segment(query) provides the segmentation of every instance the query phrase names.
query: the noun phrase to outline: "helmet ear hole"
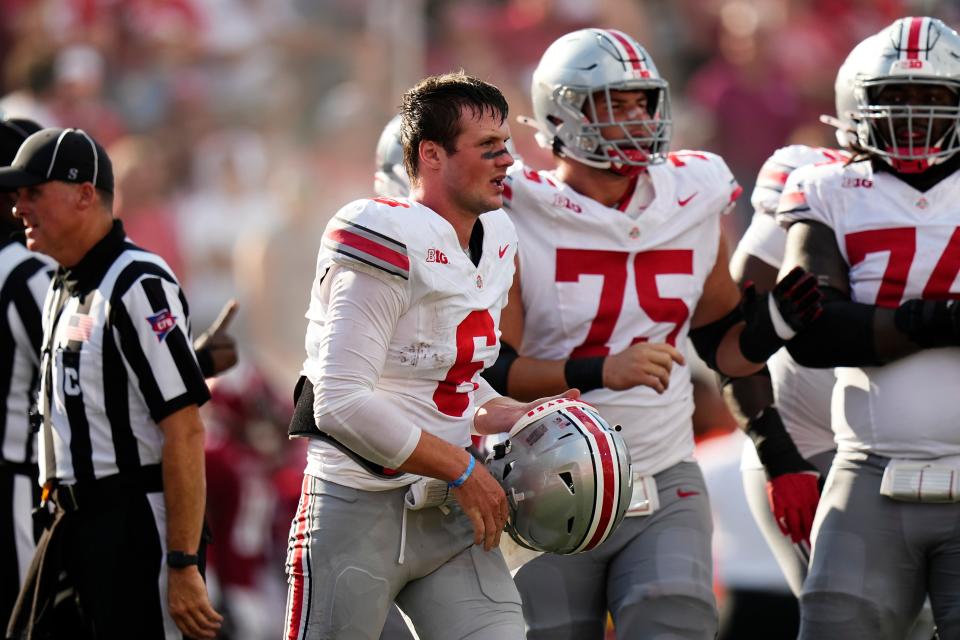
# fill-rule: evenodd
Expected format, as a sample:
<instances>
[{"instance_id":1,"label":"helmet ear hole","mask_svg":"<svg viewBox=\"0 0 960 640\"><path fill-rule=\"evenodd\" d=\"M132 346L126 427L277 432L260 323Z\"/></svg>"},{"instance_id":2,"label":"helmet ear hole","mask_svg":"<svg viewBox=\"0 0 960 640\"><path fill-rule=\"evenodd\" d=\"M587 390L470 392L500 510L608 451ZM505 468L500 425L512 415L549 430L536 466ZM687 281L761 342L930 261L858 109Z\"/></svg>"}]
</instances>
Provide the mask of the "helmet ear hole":
<instances>
[{"instance_id":1,"label":"helmet ear hole","mask_svg":"<svg viewBox=\"0 0 960 640\"><path fill-rule=\"evenodd\" d=\"M503 472L502 479L505 480L512 471L516 462L515 460L505 465Z\"/></svg>"},{"instance_id":2,"label":"helmet ear hole","mask_svg":"<svg viewBox=\"0 0 960 640\"><path fill-rule=\"evenodd\" d=\"M575 517L570 517L567 521L567 530L568 534L572 533L575 522Z\"/></svg>"},{"instance_id":3,"label":"helmet ear hole","mask_svg":"<svg viewBox=\"0 0 960 640\"><path fill-rule=\"evenodd\" d=\"M575 495L576 492L574 483L572 473L568 471L565 471L558 474L561 479L564 483L567 489L571 495Z\"/></svg>"}]
</instances>

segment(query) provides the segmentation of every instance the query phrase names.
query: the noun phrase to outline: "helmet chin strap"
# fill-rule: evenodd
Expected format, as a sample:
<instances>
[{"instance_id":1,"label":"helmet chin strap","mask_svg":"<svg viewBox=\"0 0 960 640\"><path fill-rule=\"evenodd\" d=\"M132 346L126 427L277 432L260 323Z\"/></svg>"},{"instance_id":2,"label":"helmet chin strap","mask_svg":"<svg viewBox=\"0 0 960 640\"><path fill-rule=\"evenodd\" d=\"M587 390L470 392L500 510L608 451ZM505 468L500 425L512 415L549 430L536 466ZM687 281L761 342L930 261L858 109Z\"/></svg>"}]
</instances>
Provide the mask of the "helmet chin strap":
<instances>
[{"instance_id":1,"label":"helmet chin strap","mask_svg":"<svg viewBox=\"0 0 960 640\"><path fill-rule=\"evenodd\" d=\"M921 173L936 165L940 164L955 154L936 156L942 150L942 146L953 128L949 128L933 146L914 149L914 153L921 152L921 157L915 158L903 158L887 157L883 158L899 173L906 174L916 174ZM910 151L910 147L900 147L888 144L885 148L886 153L905 155Z\"/></svg>"},{"instance_id":2,"label":"helmet chin strap","mask_svg":"<svg viewBox=\"0 0 960 640\"><path fill-rule=\"evenodd\" d=\"M617 161L616 157L612 157L609 165L609 170L616 175L633 178L645 172L647 168L646 165L638 165L622 163ZM649 157L647 153L638 149L623 150L618 148L612 149L608 148L607 152L609 156L611 153L620 154L626 158L635 162L645 160Z\"/></svg>"}]
</instances>

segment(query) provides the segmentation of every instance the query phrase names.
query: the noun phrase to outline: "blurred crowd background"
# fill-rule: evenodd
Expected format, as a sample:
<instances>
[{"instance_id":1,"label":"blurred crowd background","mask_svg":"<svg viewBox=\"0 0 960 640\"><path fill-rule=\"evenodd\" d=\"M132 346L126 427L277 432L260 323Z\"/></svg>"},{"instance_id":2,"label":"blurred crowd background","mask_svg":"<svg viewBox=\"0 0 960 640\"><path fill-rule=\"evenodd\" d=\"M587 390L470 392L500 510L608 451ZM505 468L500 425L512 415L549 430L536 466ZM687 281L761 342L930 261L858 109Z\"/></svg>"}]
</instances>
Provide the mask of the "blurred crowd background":
<instances>
[{"instance_id":1,"label":"blurred crowd background","mask_svg":"<svg viewBox=\"0 0 960 640\"><path fill-rule=\"evenodd\" d=\"M746 190L736 213L725 221L734 240L749 222L749 193L760 164L777 147L792 142L833 146L833 131L817 122L819 113L834 113L833 82L837 67L855 43L903 15L934 15L954 27L960 25L960 3L952 0L5 0L0 2L1 108L8 116L32 118L44 125L83 127L108 148L118 183L117 211L133 241L164 256L185 285L196 331L210 323L226 300L235 296L242 306L233 330L241 345L243 365L216 385L213 401L206 407L210 436L208 451L212 564L223 607L232 618L234 638L274 637L281 626L286 532L299 492L304 450L284 437L291 392L303 358L304 314L320 237L327 220L347 201L371 194L375 142L406 88L425 75L460 68L498 85L509 99L512 116L531 113L528 92L532 72L546 46L563 33L586 26L616 27L643 42L670 85L676 124L672 149L701 148L722 154ZM513 123L515 147L530 165L545 168L551 160L533 141L532 129ZM705 426L729 427L729 417L710 399L712 410L698 412Z\"/></svg>"}]
</instances>

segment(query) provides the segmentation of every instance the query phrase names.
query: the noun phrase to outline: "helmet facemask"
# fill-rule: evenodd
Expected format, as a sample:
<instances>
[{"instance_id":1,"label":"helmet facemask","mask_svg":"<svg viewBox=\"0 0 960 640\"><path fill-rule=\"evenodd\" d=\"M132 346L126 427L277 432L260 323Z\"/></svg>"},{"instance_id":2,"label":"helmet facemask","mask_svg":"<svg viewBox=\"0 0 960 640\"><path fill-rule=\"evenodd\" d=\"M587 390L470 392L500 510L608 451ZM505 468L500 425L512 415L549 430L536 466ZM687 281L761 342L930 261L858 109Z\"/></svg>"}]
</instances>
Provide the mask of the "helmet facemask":
<instances>
[{"instance_id":1,"label":"helmet facemask","mask_svg":"<svg viewBox=\"0 0 960 640\"><path fill-rule=\"evenodd\" d=\"M551 123L556 129L553 144L555 152L595 168L608 169L620 175L635 175L650 165L662 162L666 159L672 131L667 82L661 79L649 79L593 88L559 86L554 90L553 99L564 118L551 117ZM613 109L615 91L631 92L643 91L647 98L646 117L632 120L618 120ZM609 137L611 130L615 132L616 138L604 137L605 128Z\"/></svg>"},{"instance_id":2,"label":"helmet facemask","mask_svg":"<svg viewBox=\"0 0 960 640\"><path fill-rule=\"evenodd\" d=\"M900 173L919 173L946 160L960 150L960 132L957 125L960 120L960 82L947 79L893 77L858 81L856 85L858 134L861 147L868 152L883 159ZM901 86L905 91L910 85L944 89L951 98L943 104L891 104L888 95Z\"/></svg>"}]
</instances>

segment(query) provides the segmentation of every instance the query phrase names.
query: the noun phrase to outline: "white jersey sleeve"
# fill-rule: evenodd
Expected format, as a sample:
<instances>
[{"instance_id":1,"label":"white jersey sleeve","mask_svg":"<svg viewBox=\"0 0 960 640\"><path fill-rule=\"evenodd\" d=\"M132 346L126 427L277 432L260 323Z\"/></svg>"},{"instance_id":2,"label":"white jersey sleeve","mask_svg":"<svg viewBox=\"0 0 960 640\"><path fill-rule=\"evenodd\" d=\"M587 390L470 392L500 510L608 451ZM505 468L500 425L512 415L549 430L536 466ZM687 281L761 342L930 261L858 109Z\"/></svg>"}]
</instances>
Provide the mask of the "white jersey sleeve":
<instances>
[{"instance_id":1,"label":"white jersey sleeve","mask_svg":"<svg viewBox=\"0 0 960 640\"><path fill-rule=\"evenodd\" d=\"M800 168L791 173L787 181L777 209L776 216L777 222L785 228L794 222L805 220L818 222L832 228L836 227L836 212L829 198L824 199L822 195L822 182L815 179L816 174L823 171L825 165L809 165Z\"/></svg>"},{"instance_id":2,"label":"white jersey sleeve","mask_svg":"<svg viewBox=\"0 0 960 640\"><path fill-rule=\"evenodd\" d=\"M778 269L783 259L786 233L776 222L775 215L789 175L801 166L831 162L844 157L840 151L803 145L791 145L779 149L763 164L757 178L751 201L754 211L751 223L738 244L736 252L741 254L745 253L755 257Z\"/></svg>"},{"instance_id":3,"label":"white jersey sleeve","mask_svg":"<svg viewBox=\"0 0 960 640\"><path fill-rule=\"evenodd\" d=\"M419 440L421 428L409 422L398 420L389 398L377 388L394 330L406 303L405 291L363 271L337 265L328 272L322 284L327 301L326 321L317 342L318 354L315 371L317 382L314 386L314 412L318 427L361 456L389 468L398 468L412 452Z\"/></svg>"}]
</instances>

